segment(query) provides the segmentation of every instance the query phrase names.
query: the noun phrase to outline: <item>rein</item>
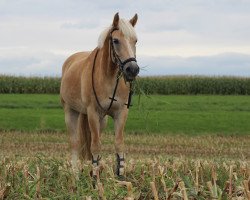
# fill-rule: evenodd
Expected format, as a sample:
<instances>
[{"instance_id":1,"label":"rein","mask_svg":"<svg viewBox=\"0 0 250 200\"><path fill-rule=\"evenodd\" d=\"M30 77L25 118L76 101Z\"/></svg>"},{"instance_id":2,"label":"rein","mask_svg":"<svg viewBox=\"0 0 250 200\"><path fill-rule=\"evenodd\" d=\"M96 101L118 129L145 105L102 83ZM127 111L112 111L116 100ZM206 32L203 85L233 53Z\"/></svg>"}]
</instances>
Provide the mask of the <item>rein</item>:
<instances>
[{"instance_id":1,"label":"rein","mask_svg":"<svg viewBox=\"0 0 250 200\"><path fill-rule=\"evenodd\" d=\"M114 48L112 34L115 30L119 30L116 28L114 28L110 33L110 54L111 60L113 60L111 56L111 52L112 53L115 60L113 62L120 67L117 75L115 87L111 98L110 96L109 98L111 101L109 105L108 109L103 108L98 98L95 88L94 79L94 75L95 65L98 53L99 53L99 49L97 49L94 59L92 70L92 86L95 98L100 108L106 113L110 110L112 106L114 101L118 101L115 98L115 96L120 78L123 73L123 69L125 65L129 62L133 61L137 62L136 58L134 58L132 57L127 59L122 62L118 55L117 54ZM131 103L133 92L132 86L132 82L128 82L130 83L130 89L129 93L128 102L129 103L125 104L127 106L128 110L131 105L132 107Z\"/></svg>"}]
</instances>

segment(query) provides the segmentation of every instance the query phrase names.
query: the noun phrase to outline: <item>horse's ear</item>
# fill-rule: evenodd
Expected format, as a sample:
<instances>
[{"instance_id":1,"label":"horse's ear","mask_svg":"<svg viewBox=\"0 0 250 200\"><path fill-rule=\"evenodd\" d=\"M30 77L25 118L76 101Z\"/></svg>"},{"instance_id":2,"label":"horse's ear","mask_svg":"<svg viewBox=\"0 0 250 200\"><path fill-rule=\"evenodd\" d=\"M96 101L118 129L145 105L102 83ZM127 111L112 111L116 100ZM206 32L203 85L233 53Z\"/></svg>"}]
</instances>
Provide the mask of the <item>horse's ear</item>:
<instances>
[{"instance_id":1,"label":"horse's ear","mask_svg":"<svg viewBox=\"0 0 250 200\"><path fill-rule=\"evenodd\" d=\"M119 20L119 13L116 13L113 20L113 26L114 28L118 28Z\"/></svg>"},{"instance_id":2,"label":"horse's ear","mask_svg":"<svg viewBox=\"0 0 250 200\"><path fill-rule=\"evenodd\" d=\"M135 24L136 25L138 19L138 15L136 13L135 15L130 21L130 22L134 28Z\"/></svg>"}]
</instances>

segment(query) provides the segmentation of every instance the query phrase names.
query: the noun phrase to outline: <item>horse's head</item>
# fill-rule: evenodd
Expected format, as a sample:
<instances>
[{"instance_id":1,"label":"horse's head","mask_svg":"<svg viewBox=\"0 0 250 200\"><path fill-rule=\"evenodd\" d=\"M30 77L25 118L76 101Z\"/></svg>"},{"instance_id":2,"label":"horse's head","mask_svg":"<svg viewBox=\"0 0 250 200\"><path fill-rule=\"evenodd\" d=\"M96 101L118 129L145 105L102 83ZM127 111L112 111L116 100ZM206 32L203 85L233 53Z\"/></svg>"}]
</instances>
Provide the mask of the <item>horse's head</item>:
<instances>
[{"instance_id":1,"label":"horse's head","mask_svg":"<svg viewBox=\"0 0 250 200\"><path fill-rule=\"evenodd\" d=\"M111 57L114 63L115 63L119 66L121 71L122 71L127 82L128 81L133 81L138 74L139 72L139 66L137 65L136 56L136 47L137 37L135 32L134 27L136 24L138 18L137 14L129 21L124 20L119 18L119 14L117 13L114 17L112 27L110 30L110 49Z\"/></svg>"}]
</instances>

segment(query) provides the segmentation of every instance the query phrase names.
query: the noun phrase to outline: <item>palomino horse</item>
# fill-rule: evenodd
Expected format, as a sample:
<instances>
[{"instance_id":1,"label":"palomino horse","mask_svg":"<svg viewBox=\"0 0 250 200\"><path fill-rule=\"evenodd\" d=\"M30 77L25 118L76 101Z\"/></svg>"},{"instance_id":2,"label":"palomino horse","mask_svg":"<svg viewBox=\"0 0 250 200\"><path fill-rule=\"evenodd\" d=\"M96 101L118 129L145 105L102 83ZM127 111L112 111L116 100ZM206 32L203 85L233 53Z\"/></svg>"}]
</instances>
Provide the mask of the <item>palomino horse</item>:
<instances>
[{"instance_id":1,"label":"palomino horse","mask_svg":"<svg viewBox=\"0 0 250 200\"><path fill-rule=\"evenodd\" d=\"M134 27L138 19L137 14L129 21L119 18L118 12L114 17L112 25L101 33L98 42L98 46L91 52L79 52L69 57L65 62L62 69L62 76L60 92L62 102L65 114L65 122L70 136L70 140L72 151L72 165L73 169L77 169L77 161L79 158L86 159L92 159L93 169L97 167L100 159L101 145L100 139L101 135L101 131L105 128L107 120L107 115L111 116L114 120L115 138L115 148L117 159L117 169L116 173L121 178L124 174L124 141L123 132L127 117L132 93L131 84L140 71L136 59L136 46L137 38ZM93 176L97 176L95 170L93 170ZM119 79L123 77L124 81Z\"/></svg>"}]
</instances>

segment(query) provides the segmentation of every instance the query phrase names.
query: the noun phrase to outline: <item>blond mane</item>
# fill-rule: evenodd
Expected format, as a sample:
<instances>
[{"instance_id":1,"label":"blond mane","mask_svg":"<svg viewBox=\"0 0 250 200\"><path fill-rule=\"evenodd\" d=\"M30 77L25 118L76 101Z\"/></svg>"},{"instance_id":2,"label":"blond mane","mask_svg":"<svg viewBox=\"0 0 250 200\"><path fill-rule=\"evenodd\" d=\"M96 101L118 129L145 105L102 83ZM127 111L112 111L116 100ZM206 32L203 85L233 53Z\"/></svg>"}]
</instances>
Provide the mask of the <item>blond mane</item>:
<instances>
[{"instance_id":1,"label":"blond mane","mask_svg":"<svg viewBox=\"0 0 250 200\"><path fill-rule=\"evenodd\" d=\"M129 21L128 21L124 19L120 19L119 22L118 28L119 28L126 38L137 38L136 33L134 28ZM112 27L111 25L110 27L106 28L100 35L98 39L98 48L102 48L107 37Z\"/></svg>"}]
</instances>

